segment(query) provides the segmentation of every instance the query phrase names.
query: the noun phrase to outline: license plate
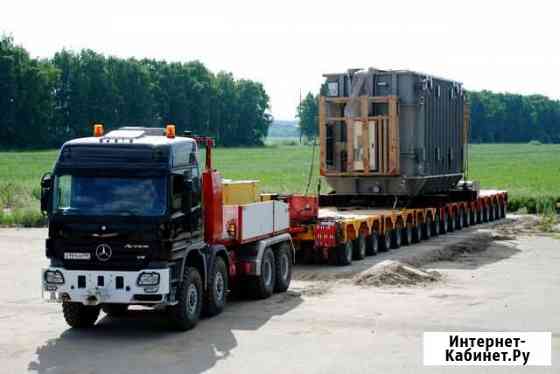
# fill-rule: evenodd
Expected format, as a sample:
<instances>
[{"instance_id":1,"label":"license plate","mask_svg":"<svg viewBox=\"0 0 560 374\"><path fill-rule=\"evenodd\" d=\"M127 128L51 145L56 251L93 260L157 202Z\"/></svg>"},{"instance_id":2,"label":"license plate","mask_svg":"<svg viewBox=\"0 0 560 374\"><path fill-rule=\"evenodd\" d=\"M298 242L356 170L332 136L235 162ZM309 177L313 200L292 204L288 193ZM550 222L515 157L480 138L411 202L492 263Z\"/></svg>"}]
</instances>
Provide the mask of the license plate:
<instances>
[{"instance_id":1,"label":"license plate","mask_svg":"<svg viewBox=\"0 0 560 374\"><path fill-rule=\"evenodd\" d=\"M65 252L64 255L64 259L69 260L90 260L91 258L91 254L87 252Z\"/></svg>"}]
</instances>

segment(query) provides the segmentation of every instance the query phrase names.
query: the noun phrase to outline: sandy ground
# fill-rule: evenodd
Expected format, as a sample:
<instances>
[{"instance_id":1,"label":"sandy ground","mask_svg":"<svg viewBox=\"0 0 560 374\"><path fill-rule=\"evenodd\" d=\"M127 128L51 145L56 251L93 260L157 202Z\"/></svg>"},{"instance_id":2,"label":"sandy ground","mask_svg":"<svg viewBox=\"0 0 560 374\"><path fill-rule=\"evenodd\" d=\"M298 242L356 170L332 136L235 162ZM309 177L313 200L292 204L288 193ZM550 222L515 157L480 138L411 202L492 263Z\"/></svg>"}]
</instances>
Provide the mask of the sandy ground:
<instances>
[{"instance_id":1,"label":"sandy ground","mask_svg":"<svg viewBox=\"0 0 560 374\"><path fill-rule=\"evenodd\" d=\"M215 373L373 373L508 372L559 373L560 347L560 241L551 236L533 235L527 220L517 219L499 227L480 226L376 256L343 268L321 265L297 267L291 291L263 301L238 301L231 303L222 315L202 321L194 330L184 333L169 332L156 311L134 310L124 319L112 319L103 315L94 329L80 331L68 329L57 305L40 301L39 270L45 264L43 242L46 232L40 229L0 229L0 286L2 290L0 309L0 373L143 373L147 372L188 373L210 372ZM535 368L438 368L422 366L422 335L423 331L553 331L553 367ZM379 281L379 275L391 274L391 262L428 274L438 274L437 279L418 278L403 282L390 276L388 282ZM358 282L365 274L374 274L376 282Z\"/></svg>"}]
</instances>

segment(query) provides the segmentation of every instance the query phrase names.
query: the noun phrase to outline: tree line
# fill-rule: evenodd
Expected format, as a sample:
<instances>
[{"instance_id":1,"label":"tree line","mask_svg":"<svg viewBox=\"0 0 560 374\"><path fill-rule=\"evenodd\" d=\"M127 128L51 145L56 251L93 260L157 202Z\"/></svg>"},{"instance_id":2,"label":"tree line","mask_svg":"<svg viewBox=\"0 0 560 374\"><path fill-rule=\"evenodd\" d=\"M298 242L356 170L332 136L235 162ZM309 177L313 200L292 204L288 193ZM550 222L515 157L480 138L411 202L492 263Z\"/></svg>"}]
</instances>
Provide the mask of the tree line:
<instances>
[{"instance_id":1,"label":"tree line","mask_svg":"<svg viewBox=\"0 0 560 374\"><path fill-rule=\"evenodd\" d=\"M48 59L34 59L23 47L15 45L11 37L0 36L0 147L6 149L59 147L67 139L92 135L92 123L104 123L108 129L123 126L162 126L168 123L175 123L178 134L187 129L196 134L213 136L220 146L247 146L262 145L273 117L268 113L269 98L261 83L243 79L235 79L231 73L221 72L214 74L198 61L183 63L144 59L108 57L90 50L73 51L63 50Z\"/></svg>"},{"instance_id":2,"label":"tree line","mask_svg":"<svg viewBox=\"0 0 560 374\"><path fill-rule=\"evenodd\" d=\"M486 91L471 91L467 93L470 106L471 123L470 132L470 141L476 143L514 143L534 141L545 143L560 143L560 102L541 95L522 95L507 93L497 93ZM300 134L308 138L316 137L318 129L318 96L308 93L297 108L297 113L299 124Z\"/></svg>"}]
</instances>

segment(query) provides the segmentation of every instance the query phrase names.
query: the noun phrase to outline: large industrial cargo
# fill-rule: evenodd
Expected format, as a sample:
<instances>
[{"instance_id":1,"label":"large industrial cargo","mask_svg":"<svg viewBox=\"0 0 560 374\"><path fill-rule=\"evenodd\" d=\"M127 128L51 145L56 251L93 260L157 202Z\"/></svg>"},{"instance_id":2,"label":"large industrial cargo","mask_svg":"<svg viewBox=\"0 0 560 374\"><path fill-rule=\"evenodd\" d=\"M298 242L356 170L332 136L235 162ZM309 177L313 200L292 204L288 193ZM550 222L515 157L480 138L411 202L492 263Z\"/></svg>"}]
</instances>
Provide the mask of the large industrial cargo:
<instances>
[{"instance_id":1,"label":"large industrial cargo","mask_svg":"<svg viewBox=\"0 0 560 374\"><path fill-rule=\"evenodd\" d=\"M397 70L379 70L371 68L367 70L354 69L342 74L327 74L319 109L319 122L321 149L321 173L337 194L361 194L413 196L447 191L453 188L462 177L468 128L468 114L464 92L461 83L411 71Z\"/></svg>"}]
</instances>

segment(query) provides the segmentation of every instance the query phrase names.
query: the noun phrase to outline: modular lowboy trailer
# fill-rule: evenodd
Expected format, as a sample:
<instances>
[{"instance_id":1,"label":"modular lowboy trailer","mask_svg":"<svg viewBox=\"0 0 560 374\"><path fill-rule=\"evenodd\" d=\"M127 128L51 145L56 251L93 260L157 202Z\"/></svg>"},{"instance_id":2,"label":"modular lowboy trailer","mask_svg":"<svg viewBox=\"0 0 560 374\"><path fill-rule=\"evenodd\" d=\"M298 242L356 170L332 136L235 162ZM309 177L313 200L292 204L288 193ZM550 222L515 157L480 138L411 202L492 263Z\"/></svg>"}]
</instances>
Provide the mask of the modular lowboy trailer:
<instances>
[{"instance_id":1,"label":"modular lowboy trailer","mask_svg":"<svg viewBox=\"0 0 560 374\"><path fill-rule=\"evenodd\" d=\"M503 191L479 191L475 183L461 182L465 169L469 121L468 106L461 83L410 71L389 71L369 68L366 72L353 69L341 74L328 74L319 101L320 173L333 190L317 198L301 196L290 201L292 231L297 248L303 251L305 260L327 259L331 264L346 265L378 252L406 245L467 226L504 217L507 209L507 193Z\"/></svg>"}]
</instances>

